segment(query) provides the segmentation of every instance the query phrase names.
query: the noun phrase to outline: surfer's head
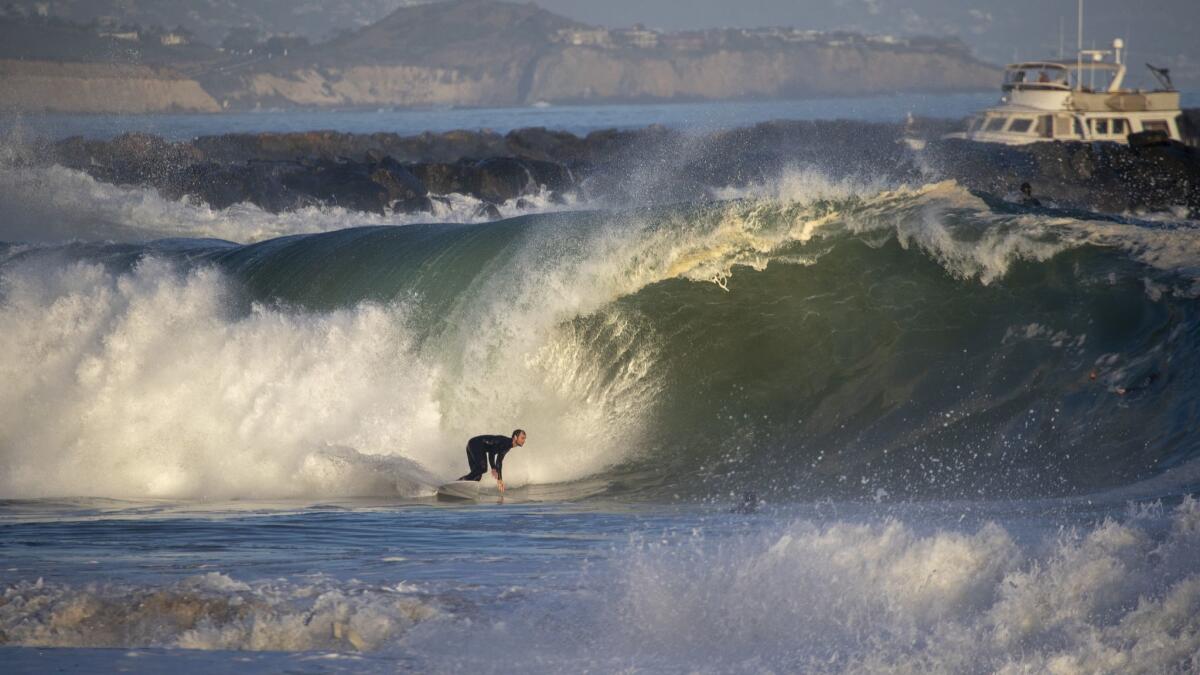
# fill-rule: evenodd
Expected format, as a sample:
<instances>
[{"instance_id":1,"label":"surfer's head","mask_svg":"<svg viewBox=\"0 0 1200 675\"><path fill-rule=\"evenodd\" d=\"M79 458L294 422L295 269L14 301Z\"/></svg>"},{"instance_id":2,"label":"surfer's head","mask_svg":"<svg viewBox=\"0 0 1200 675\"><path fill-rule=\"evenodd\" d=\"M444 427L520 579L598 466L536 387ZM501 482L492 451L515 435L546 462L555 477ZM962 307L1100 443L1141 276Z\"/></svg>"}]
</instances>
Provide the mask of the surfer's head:
<instances>
[{"instance_id":1,"label":"surfer's head","mask_svg":"<svg viewBox=\"0 0 1200 675\"><path fill-rule=\"evenodd\" d=\"M515 429L512 434L512 439L514 447L521 447L524 445L526 438L526 432L521 429Z\"/></svg>"}]
</instances>

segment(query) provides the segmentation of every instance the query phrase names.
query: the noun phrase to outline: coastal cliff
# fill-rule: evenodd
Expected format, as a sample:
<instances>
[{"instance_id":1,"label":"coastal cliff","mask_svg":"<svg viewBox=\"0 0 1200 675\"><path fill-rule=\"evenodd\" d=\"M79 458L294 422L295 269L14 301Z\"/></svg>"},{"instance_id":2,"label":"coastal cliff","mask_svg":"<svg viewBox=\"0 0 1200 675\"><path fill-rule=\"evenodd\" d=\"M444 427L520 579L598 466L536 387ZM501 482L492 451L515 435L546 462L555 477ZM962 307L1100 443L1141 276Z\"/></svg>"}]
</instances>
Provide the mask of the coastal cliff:
<instances>
[{"instance_id":1,"label":"coastal cliff","mask_svg":"<svg viewBox=\"0 0 1200 675\"><path fill-rule=\"evenodd\" d=\"M960 91L980 88L980 83L990 84L995 78L995 68L950 54L887 51L834 46L799 45L788 48L728 50L697 54L643 55L584 48L564 48L540 59L534 68L533 83L524 101L570 102L588 100L639 100L763 98L815 95L853 95L902 91Z\"/></svg>"},{"instance_id":2,"label":"coastal cliff","mask_svg":"<svg viewBox=\"0 0 1200 675\"><path fill-rule=\"evenodd\" d=\"M938 54L883 54L851 49L813 47L783 51L725 51L709 54L676 56L613 53L587 48L556 48L526 64L511 63L501 68L482 70L411 65L360 65L343 68L304 67L280 73L253 73L219 95L234 107L323 106L524 105L539 103L621 102L856 95L911 91L964 91L995 80L995 70L987 65Z\"/></svg>"},{"instance_id":3,"label":"coastal cliff","mask_svg":"<svg viewBox=\"0 0 1200 675\"><path fill-rule=\"evenodd\" d=\"M0 111L33 111L136 113L163 112L214 112L220 109L218 102L195 81L166 69L135 65L122 65L99 63L60 63L41 61L0 60Z\"/></svg>"},{"instance_id":4,"label":"coastal cliff","mask_svg":"<svg viewBox=\"0 0 1200 675\"><path fill-rule=\"evenodd\" d=\"M528 105L535 103L621 102L856 95L912 91L959 91L992 88L998 69L973 59L961 44L951 40L903 40L847 34L824 34L783 28L662 33L641 28L607 30L575 23L531 5L461 0L402 8L360 32L235 77L207 82L206 86L231 107L300 106Z\"/></svg>"}]
</instances>

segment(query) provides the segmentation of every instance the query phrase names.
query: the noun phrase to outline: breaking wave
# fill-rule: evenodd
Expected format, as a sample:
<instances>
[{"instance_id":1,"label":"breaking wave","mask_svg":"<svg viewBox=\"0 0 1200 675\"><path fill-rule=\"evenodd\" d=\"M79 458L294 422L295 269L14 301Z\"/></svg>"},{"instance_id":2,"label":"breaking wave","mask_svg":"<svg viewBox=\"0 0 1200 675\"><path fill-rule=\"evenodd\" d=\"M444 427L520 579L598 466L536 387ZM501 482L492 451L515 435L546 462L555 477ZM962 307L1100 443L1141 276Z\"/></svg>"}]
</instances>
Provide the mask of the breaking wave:
<instances>
[{"instance_id":1,"label":"breaking wave","mask_svg":"<svg viewBox=\"0 0 1200 675\"><path fill-rule=\"evenodd\" d=\"M197 239L128 244L7 245L0 249L0 318L10 329L0 339L0 371L11 385L0 393L0 492L6 496L265 496L321 494L424 494L431 482L457 473L465 437L522 426L530 430L530 444L512 457L514 479L547 484L600 476L615 490L650 495L706 495L750 488L795 497L979 496L1073 494L1136 484L1195 463L1200 324L1200 231L1188 224L1109 219L985 200L950 182L896 189L799 172L760 193L711 204L529 215L491 223L363 227L270 239L247 245ZM197 226L188 236L223 234Z\"/></svg>"}]
</instances>

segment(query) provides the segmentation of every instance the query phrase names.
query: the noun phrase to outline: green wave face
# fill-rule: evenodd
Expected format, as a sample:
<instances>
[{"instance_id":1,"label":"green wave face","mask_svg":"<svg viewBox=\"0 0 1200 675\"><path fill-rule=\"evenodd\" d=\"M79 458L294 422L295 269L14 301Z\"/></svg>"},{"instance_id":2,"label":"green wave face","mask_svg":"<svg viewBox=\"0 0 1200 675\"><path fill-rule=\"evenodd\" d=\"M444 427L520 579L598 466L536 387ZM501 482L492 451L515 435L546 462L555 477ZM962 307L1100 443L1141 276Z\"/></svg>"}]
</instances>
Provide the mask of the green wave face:
<instances>
[{"instance_id":1,"label":"green wave face","mask_svg":"<svg viewBox=\"0 0 1200 675\"><path fill-rule=\"evenodd\" d=\"M835 243L815 265L774 264L761 271L737 270L726 291L678 280L665 281L616 303L643 316L660 342L662 391L641 467L667 466L672 475L701 481L706 492L755 490L803 495L943 495L961 497L1073 493L1135 482L1196 451L1198 442L1187 432L1195 423L1197 313L1194 300L1148 299L1139 268L1096 250L1072 251L1045 262L1015 264L1002 280L988 285L955 278L917 251L903 249L894 239L881 244L848 238Z\"/></svg>"}]
</instances>

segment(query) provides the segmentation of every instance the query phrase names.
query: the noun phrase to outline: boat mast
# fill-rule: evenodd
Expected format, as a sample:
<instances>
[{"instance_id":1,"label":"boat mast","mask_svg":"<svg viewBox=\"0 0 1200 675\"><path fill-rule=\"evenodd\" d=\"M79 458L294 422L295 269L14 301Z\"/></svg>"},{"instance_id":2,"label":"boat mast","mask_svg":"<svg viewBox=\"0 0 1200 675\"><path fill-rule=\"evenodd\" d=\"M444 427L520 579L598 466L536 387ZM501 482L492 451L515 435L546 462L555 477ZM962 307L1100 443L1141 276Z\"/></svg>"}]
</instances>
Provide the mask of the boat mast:
<instances>
[{"instance_id":1,"label":"boat mast","mask_svg":"<svg viewBox=\"0 0 1200 675\"><path fill-rule=\"evenodd\" d=\"M1082 91L1082 60L1083 38L1083 0L1078 0L1077 37L1077 56L1076 87L1077 91Z\"/></svg>"}]
</instances>

